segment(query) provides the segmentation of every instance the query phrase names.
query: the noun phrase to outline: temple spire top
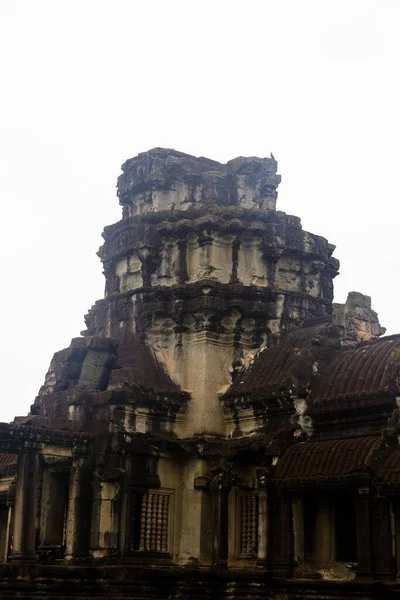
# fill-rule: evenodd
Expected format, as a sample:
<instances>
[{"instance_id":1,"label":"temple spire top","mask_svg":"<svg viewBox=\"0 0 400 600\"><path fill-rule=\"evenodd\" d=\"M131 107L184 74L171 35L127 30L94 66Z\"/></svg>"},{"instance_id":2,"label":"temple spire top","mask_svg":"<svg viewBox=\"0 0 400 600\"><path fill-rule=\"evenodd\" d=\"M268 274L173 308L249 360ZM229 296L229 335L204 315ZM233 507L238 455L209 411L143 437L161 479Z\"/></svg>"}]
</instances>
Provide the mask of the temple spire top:
<instances>
[{"instance_id":1,"label":"temple spire top","mask_svg":"<svg viewBox=\"0 0 400 600\"><path fill-rule=\"evenodd\" d=\"M170 149L155 148L126 161L122 166L122 175L118 178L117 191L120 202L125 208L124 215L128 217L155 211L169 210L173 208L177 210L186 210L207 205L232 206L248 209L275 210L278 186L281 178L277 173L277 161L273 158L239 157L229 161L225 164L202 157L196 157Z\"/></svg>"}]
</instances>

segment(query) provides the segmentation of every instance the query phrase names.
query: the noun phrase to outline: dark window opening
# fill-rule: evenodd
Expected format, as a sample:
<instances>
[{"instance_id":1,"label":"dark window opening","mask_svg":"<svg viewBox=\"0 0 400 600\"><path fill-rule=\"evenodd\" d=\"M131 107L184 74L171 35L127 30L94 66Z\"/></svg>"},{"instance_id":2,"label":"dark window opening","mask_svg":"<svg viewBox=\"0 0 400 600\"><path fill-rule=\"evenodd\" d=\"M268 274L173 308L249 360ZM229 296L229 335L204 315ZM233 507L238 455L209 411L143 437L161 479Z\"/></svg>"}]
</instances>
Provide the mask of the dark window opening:
<instances>
[{"instance_id":1,"label":"dark window opening","mask_svg":"<svg viewBox=\"0 0 400 600\"><path fill-rule=\"evenodd\" d=\"M46 471L44 475L42 495L42 504L41 527L40 546L43 548L63 548L65 545L65 529L69 490L69 472L53 470L55 471Z\"/></svg>"}]
</instances>

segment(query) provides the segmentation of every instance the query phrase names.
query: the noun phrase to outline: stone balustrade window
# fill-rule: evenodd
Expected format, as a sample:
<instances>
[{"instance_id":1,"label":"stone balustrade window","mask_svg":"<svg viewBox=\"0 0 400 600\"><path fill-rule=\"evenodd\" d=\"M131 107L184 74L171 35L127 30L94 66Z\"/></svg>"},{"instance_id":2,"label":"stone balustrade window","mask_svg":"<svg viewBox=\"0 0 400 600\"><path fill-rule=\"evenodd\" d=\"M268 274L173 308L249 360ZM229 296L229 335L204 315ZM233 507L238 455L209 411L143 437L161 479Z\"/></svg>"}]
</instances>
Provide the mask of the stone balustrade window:
<instances>
[{"instance_id":1,"label":"stone balustrade window","mask_svg":"<svg viewBox=\"0 0 400 600\"><path fill-rule=\"evenodd\" d=\"M246 557L257 556L258 546L258 496L255 494L244 494L238 496L239 529L239 556Z\"/></svg>"},{"instance_id":2,"label":"stone balustrade window","mask_svg":"<svg viewBox=\"0 0 400 600\"><path fill-rule=\"evenodd\" d=\"M169 521L171 498L171 494L162 493L150 491L145 493L141 492L132 491L131 495L130 508L131 521L130 526L130 551L137 552L166 553L169 551Z\"/></svg>"}]
</instances>

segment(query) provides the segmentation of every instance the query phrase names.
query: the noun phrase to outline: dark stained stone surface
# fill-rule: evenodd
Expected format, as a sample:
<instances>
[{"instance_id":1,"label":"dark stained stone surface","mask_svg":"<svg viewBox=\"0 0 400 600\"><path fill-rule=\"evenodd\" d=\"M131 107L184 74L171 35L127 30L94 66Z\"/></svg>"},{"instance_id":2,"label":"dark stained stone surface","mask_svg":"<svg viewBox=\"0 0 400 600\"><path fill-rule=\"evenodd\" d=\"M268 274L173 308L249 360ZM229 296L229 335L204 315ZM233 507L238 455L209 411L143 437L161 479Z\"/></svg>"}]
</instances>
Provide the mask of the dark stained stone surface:
<instances>
[{"instance_id":1,"label":"dark stained stone surface","mask_svg":"<svg viewBox=\"0 0 400 600\"><path fill-rule=\"evenodd\" d=\"M164 395L182 393L178 385L174 382L154 355L151 349L142 341L138 335L131 334L125 336L123 340L118 344L117 349L116 368L112 371L108 387L108 389L115 389L127 387L150 391Z\"/></svg>"}]
</instances>

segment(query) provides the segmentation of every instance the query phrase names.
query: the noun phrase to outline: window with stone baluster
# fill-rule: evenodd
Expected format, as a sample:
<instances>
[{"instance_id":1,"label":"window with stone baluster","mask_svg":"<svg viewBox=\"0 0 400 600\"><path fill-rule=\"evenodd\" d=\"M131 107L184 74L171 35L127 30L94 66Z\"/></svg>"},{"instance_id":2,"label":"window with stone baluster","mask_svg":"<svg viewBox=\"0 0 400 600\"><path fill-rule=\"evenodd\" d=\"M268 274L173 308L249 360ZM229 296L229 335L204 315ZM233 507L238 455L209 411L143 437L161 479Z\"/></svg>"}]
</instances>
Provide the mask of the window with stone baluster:
<instances>
[{"instance_id":1,"label":"window with stone baluster","mask_svg":"<svg viewBox=\"0 0 400 600\"><path fill-rule=\"evenodd\" d=\"M238 512L238 542L237 553L239 557L256 557L258 549L258 505L259 499L257 494L253 493L244 493L238 495Z\"/></svg>"},{"instance_id":2,"label":"window with stone baluster","mask_svg":"<svg viewBox=\"0 0 400 600\"><path fill-rule=\"evenodd\" d=\"M129 513L130 517L129 530L129 552L161 553L170 553L171 526L170 517L172 511L171 507L172 503L172 493L167 491L153 490L144 491L136 490L131 490L130 497L130 508Z\"/></svg>"}]
</instances>

